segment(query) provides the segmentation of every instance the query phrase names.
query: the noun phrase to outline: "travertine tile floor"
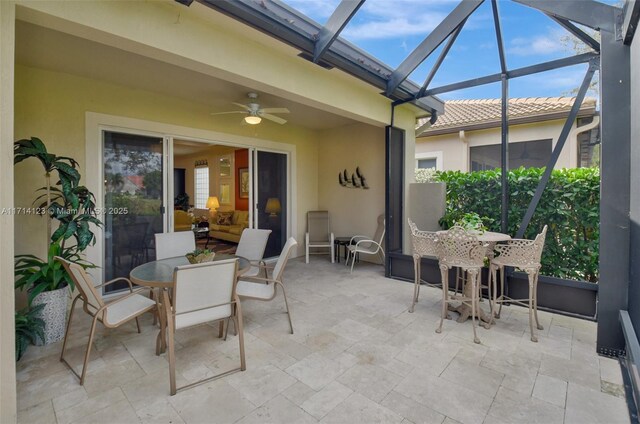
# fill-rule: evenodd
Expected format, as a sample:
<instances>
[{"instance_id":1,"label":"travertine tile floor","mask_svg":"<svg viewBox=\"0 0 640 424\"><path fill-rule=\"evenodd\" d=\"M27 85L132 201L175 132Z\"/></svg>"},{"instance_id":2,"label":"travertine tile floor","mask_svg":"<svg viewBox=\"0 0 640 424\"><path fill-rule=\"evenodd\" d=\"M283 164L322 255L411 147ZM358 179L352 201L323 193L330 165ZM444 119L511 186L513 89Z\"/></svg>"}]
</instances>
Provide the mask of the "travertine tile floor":
<instances>
[{"instance_id":1,"label":"travertine tile floor","mask_svg":"<svg viewBox=\"0 0 640 424\"><path fill-rule=\"evenodd\" d=\"M414 314L407 313L413 285L384 278L381 267L360 263L351 276L344 265L330 264L324 257L315 257L309 265L299 260L290 261L285 277L296 333L290 336L281 296L272 302L243 302L248 370L169 396L168 365L165 355L154 356L154 342L157 332L148 316L143 322L143 334L136 334L133 324L117 330L100 330L84 388L58 359L61 343L45 347L31 347L18 366L18 402L20 423L219 423L457 423L629 423L618 362L595 355L596 323L541 312L543 328L537 344L530 342L525 309L506 306L501 318L491 330L479 329L482 345L473 344L470 322L462 324L447 320L442 335L434 332L438 323L440 290L424 288ZM237 337L231 336L226 343L217 338L216 326L205 325L178 333L177 364L179 384L234 366L238 360ZM72 328L70 356L79 366L90 320L81 312Z\"/></svg>"}]
</instances>

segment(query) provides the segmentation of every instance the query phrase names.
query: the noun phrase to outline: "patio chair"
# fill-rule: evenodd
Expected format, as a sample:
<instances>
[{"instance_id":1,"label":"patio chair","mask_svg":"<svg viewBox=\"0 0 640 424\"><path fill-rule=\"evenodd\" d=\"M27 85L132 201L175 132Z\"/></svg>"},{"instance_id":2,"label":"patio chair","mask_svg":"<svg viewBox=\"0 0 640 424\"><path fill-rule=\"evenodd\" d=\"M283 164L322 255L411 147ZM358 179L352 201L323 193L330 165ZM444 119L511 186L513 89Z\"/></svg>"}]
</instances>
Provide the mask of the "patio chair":
<instances>
[{"instance_id":1,"label":"patio chair","mask_svg":"<svg viewBox=\"0 0 640 424\"><path fill-rule=\"evenodd\" d=\"M62 347L60 358L80 380L80 385L84 384L88 364L97 322L101 322L106 328L116 328L130 321L135 319L138 332L140 334L139 315L156 310L156 302L151 299L140 294L144 289L133 290L131 281L126 278L120 277L96 286L93 280L87 272L79 265L60 257L55 257L63 266L74 282L79 293L73 300ZM83 310L93 318L81 373L77 373L64 357L64 355L76 303L80 298L83 303ZM113 301L105 302L97 289L107 286L121 280L126 281L129 286L129 293Z\"/></svg>"},{"instance_id":2,"label":"patio chair","mask_svg":"<svg viewBox=\"0 0 640 424\"><path fill-rule=\"evenodd\" d=\"M454 226L449 230L438 235L438 258L442 281L443 292L442 310L440 324L435 333L441 333L444 319L449 317L448 312L448 304L454 302L459 302L470 307L471 311L472 325L475 343L480 343L476 330L476 308L478 308L479 290L478 280L479 274L484 264L484 259L486 255L486 246L478 240L476 236L472 235L459 226ZM449 280L449 270L453 267L458 267L467 274L466 283L467 287L461 295L455 294L449 298L448 294Z\"/></svg>"},{"instance_id":3,"label":"patio chair","mask_svg":"<svg viewBox=\"0 0 640 424\"><path fill-rule=\"evenodd\" d=\"M334 235L330 230L329 215L328 211L309 211L307 214L307 231L305 235L305 257L306 263L309 263L310 248L329 248L331 257L331 261L333 264L335 259L334 250Z\"/></svg>"},{"instance_id":4,"label":"patio chair","mask_svg":"<svg viewBox=\"0 0 640 424\"><path fill-rule=\"evenodd\" d=\"M356 259L361 254L374 255L378 255L384 264L385 254L382 245L385 234L385 220L384 215L380 215L377 220L378 224L376 231L372 239L368 236L360 235L353 236L347 248L347 257L346 264L348 267L349 259L350 257L352 259L351 268L351 274L356 260Z\"/></svg>"},{"instance_id":5,"label":"patio chair","mask_svg":"<svg viewBox=\"0 0 640 424\"><path fill-rule=\"evenodd\" d=\"M242 233L235 254L249 260L251 264L251 269L244 273L243 276L257 276L261 270L260 266L269 236L273 230L257 229L245 229Z\"/></svg>"},{"instance_id":6,"label":"patio chair","mask_svg":"<svg viewBox=\"0 0 640 424\"><path fill-rule=\"evenodd\" d=\"M195 236L193 231L180 231L182 232L160 233L155 234L156 260L159 260L174 257L183 256L196 249Z\"/></svg>"},{"instance_id":7,"label":"patio chair","mask_svg":"<svg viewBox=\"0 0 640 424\"><path fill-rule=\"evenodd\" d=\"M414 291L412 303L409 312L413 314L415 305L418 301L420 290L420 286L424 284L431 287L442 287L442 285L437 283L430 283L421 279L421 259L424 257L436 259L438 255L437 238L437 232L423 231L419 230L414 222L408 217L408 222L412 235L413 254L415 278L414 279Z\"/></svg>"},{"instance_id":8,"label":"patio chair","mask_svg":"<svg viewBox=\"0 0 640 424\"><path fill-rule=\"evenodd\" d=\"M164 305L168 305L166 311L168 335L168 354L170 373L170 389L171 395L175 395L178 391L240 371L246 370L241 305L235 290L237 278L237 258L212 262L180 266L175 269L171 301L167 290L162 291ZM175 370L176 359L175 354L175 332L181 329L214 321L220 321L220 328L219 337L222 336L222 327L224 320L233 318L236 323L239 337L240 363L239 367L198 381L181 387L176 387Z\"/></svg>"},{"instance_id":9,"label":"patio chair","mask_svg":"<svg viewBox=\"0 0 640 424\"><path fill-rule=\"evenodd\" d=\"M269 278L268 273L269 267L263 264L260 265L261 271L267 273L266 277L249 276L241 275L239 279L236 290L241 299L253 299L265 301L271 301L277 296L277 285L282 289L287 314L292 335L294 332L284 284L283 286L283 274L289 257L293 248L297 245L297 241L292 237L287 240Z\"/></svg>"},{"instance_id":10,"label":"patio chair","mask_svg":"<svg viewBox=\"0 0 640 424\"><path fill-rule=\"evenodd\" d=\"M536 326L538 330L543 330L543 326L539 322L537 314L537 286L540 268L541 268L541 256L543 251L547 229L546 224L541 233L538 234L534 240L520 239L512 239L503 244L496 245L495 249L499 256L493 257L490 263L493 285L493 310L498 303L500 305L494 317L499 318L502 306L505 302L518 304L523 306L527 306L529 310L529 321L531 336L531 341L538 342L534 329L533 320L535 318ZM529 294L528 298L520 299L514 299L509 297L504 294L504 284L505 276L504 267L513 267L523 271L528 274L529 288ZM497 295L497 284L496 273L500 269L500 296Z\"/></svg>"}]
</instances>

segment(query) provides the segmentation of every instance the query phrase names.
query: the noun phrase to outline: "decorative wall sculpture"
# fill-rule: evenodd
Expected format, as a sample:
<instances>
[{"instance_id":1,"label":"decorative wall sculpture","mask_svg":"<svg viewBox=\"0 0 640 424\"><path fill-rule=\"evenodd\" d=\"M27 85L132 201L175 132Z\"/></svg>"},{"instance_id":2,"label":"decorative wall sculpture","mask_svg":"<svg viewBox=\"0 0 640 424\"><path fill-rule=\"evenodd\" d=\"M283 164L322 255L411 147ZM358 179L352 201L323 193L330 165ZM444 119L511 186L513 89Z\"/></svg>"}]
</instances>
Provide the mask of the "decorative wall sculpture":
<instances>
[{"instance_id":1,"label":"decorative wall sculpture","mask_svg":"<svg viewBox=\"0 0 640 424\"><path fill-rule=\"evenodd\" d=\"M350 176L349 175L346 169L339 173L339 184L344 187L349 188L355 188L370 189L366 182L366 179L357 166L356 168L356 172Z\"/></svg>"}]
</instances>

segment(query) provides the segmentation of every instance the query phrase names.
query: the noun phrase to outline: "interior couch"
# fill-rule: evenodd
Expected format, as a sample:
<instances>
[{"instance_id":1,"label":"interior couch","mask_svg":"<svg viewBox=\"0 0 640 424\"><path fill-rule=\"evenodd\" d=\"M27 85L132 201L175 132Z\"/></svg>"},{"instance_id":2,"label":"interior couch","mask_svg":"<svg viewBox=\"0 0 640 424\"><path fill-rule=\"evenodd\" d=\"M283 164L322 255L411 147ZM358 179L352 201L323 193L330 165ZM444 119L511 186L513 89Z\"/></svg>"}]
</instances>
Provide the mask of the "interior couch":
<instances>
[{"instance_id":1,"label":"interior couch","mask_svg":"<svg viewBox=\"0 0 640 424\"><path fill-rule=\"evenodd\" d=\"M182 210L174 210L174 231L178 232L179 231L190 231L192 227L192 219L190 215L186 212Z\"/></svg>"},{"instance_id":2,"label":"interior couch","mask_svg":"<svg viewBox=\"0 0 640 424\"><path fill-rule=\"evenodd\" d=\"M235 243L239 243L240 238L243 230L248 227L248 219L249 211L235 210L233 211L219 211L214 214L209 223L209 237ZM231 218L229 224L222 224L221 214L229 213L232 212Z\"/></svg>"}]
</instances>

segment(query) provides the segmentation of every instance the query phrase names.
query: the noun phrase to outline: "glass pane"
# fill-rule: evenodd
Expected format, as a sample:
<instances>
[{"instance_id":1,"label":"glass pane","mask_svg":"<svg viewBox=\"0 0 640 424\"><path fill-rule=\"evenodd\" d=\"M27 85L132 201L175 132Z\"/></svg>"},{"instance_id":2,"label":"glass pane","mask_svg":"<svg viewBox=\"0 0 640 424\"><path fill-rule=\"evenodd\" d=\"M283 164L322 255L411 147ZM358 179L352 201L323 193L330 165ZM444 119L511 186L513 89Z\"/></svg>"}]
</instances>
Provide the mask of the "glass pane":
<instances>
[{"instance_id":1,"label":"glass pane","mask_svg":"<svg viewBox=\"0 0 640 424\"><path fill-rule=\"evenodd\" d=\"M257 155L258 179L257 200L258 208L257 212L258 222L258 228L272 230L264 254L265 258L274 257L279 255L286 241L287 227L287 156L283 154L259 151Z\"/></svg>"},{"instance_id":2,"label":"glass pane","mask_svg":"<svg viewBox=\"0 0 640 424\"><path fill-rule=\"evenodd\" d=\"M419 159L418 162L418 168L425 169L429 169L433 168L434 169L436 168L437 160L436 158L428 158L426 159Z\"/></svg>"},{"instance_id":3,"label":"glass pane","mask_svg":"<svg viewBox=\"0 0 640 424\"><path fill-rule=\"evenodd\" d=\"M208 199L209 195L209 167L196 167L195 170L195 208L202 209L206 208L206 203Z\"/></svg>"},{"instance_id":4,"label":"glass pane","mask_svg":"<svg viewBox=\"0 0 640 424\"><path fill-rule=\"evenodd\" d=\"M231 176L231 159L228 157L221 157L219 161L219 176L222 177L227 177Z\"/></svg>"},{"instance_id":5,"label":"glass pane","mask_svg":"<svg viewBox=\"0 0 640 424\"><path fill-rule=\"evenodd\" d=\"M163 216L161 212L163 193L163 139L158 138L111 132L104 132L104 196L105 213L103 217L104 223L104 277L105 281L118 277L128 277L131 269L138 265L156 259L153 244L154 234L163 232ZM119 283L105 287L105 293L128 287L126 283Z\"/></svg>"},{"instance_id":6,"label":"glass pane","mask_svg":"<svg viewBox=\"0 0 640 424\"><path fill-rule=\"evenodd\" d=\"M548 139L546 140L541 140L513 143L509 143L509 169L516 169L520 167L536 167L538 168L546 166L550 158L552 150L552 140ZM477 171L500 168L500 144L470 147L471 171Z\"/></svg>"}]
</instances>

